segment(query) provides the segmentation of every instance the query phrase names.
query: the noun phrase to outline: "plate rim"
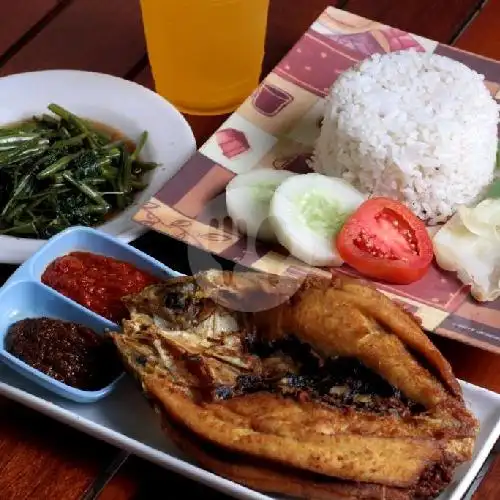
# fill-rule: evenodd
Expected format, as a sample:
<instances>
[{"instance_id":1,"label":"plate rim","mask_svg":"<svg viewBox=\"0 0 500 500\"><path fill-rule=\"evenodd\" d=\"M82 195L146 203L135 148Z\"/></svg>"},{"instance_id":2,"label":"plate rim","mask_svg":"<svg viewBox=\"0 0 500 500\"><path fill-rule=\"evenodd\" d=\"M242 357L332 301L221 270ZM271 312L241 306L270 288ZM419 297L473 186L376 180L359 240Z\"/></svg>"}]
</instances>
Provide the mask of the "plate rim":
<instances>
[{"instance_id":1,"label":"plate rim","mask_svg":"<svg viewBox=\"0 0 500 500\"><path fill-rule=\"evenodd\" d=\"M222 477L199 466L160 450L103 425L41 397L3 381L0 373L0 395L12 400L95 438L106 442L120 449L124 450L159 466L236 498L252 500L278 500L282 497L266 495L236 482ZM464 389L487 396L493 402L497 401L498 409L495 421L482 447L477 451L477 455L465 472L463 477L456 483L453 490L449 491L446 500L460 500L467 490L480 470L500 436L500 394L457 378L463 390ZM446 494L449 487L441 494Z\"/></svg>"},{"instance_id":2,"label":"plate rim","mask_svg":"<svg viewBox=\"0 0 500 500\"><path fill-rule=\"evenodd\" d=\"M235 498L254 500L276 500L275 496L271 497L230 480L162 451L156 449L150 446L103 425L97 423L55 403L4 382L0 379L0 395L25 406L57 421L95 438L106 442L120 449L125 450L146 460L183 476L229 495Z\"/></svg>"},{"instance_id":3,"label":"plate rim","mask_svg":"<svg viewBox=\"0 0 500 500\"><path fill-rule=\"evenodd\" d=\"M134 90L138 95L143 94L156 106L155 115L161 114L163 110L175 117L175 126L178 136L182 138L175 146L176 153L178 160L174 168L169 170L170 177L180 170L185 162L196 152L196 139L192 129L185 117L166 99L154 91L134 81L110 74L93 71L74 69L48 69L21 72L0 77L0 87L7 81L23 80L28 78L55 78L68 79L81 77L96 81L111 82L123 88L127 87ZM49 239L21 238L5 235L0 235L0 264L20 265L25 261L46 243ZM112 235L124 243L130 243L148 231L148 227L134 221L133 216L144 202L134 207L134 213L125 216L124 224L127 225L118 233ZM167 181L163 179L158 184L158 190ZM15 243L14 248L7 249L7 243ZM116 221L123 217L125 212L113 219ZM107 233L102 225L95 228ZM154 196L153 192L148 198ZM27 249L18 248L23 246Z\"/></svg>"}]
</instances>

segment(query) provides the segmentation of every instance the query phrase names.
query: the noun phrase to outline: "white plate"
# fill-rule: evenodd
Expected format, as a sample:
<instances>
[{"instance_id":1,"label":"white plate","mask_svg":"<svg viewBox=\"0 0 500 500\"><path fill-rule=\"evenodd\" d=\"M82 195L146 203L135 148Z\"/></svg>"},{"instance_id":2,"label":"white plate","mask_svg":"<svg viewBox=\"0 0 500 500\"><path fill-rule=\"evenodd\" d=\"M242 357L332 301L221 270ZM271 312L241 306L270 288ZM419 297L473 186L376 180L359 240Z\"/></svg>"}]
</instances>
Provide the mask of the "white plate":
<instances>
[{"instance_id":1,"label":"white plate","mask_svg":"<svg viewBox=\"0 0 500 500\"><path fill-rule=\"evenodd\" d=\"M14 400L97 438L108 442L168 469L181 474L236 498L244 499L261 500L272 498L220 477L196 466L194 462L179 451L160 430L158 418L129 377L125 377L111 395L97 403L89 405L82 405L64 400L48 392L12 371L8 367L0 365L0 394ZM500 395L461 381L465 399L471 409L480 420L481 428L477 442L473 460L457 469L453 482L439 498L439 500L459 500L467 490L500 435Z\"/></svg>"},{"instance_id":2,"label":"white plate","mask_svg":"<svg viewBox=\"0 0 500 500\"><path fill-rule=\"evenodd\" d=\"M149 131L149 137L141 157L146 161L154 161L162 165L150 174L148 187L138 195L134 203L123 212L98 228L126 242L130 242L145 232L147 228L131 220L138 208L152 197L171 176L175 174L196 149L195 141L191 129L181 114L169 103L159 95L140 85L123 79L99 73L71 70L49 70L7 76L0 79L0 125L8 124L41 113L48 112L47 105L54 102L84 117L101 122L119 130L132 139L137 139L144 129ZM0 236L0 263L21 263L37 250L46 240Z\"/></svg>"}]
</instances>

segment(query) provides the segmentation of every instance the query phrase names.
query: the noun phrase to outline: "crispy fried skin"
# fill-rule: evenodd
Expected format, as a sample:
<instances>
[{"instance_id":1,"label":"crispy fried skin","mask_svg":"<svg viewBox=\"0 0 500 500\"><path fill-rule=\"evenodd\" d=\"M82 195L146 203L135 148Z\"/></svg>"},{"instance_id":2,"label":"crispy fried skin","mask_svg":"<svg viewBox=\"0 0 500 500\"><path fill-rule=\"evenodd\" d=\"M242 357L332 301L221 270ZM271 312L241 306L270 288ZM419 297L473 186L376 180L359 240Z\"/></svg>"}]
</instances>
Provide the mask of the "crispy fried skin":
<instances>
[{"instance_id":1,"label":"crispy fried skin","mask_svg":"<svg viewBox=\"0 0 500 500\"><path fill-rule=\"evenodd\" d=\"M371 315L377 322L396 335L410 349L423 356L441 377L448 389L455 395L461 395L461 390L449 364L446 360L432 343L427 336L423 335L420 325L411 314L398 312L398 306L387 297L369 286L362 286L354 280L344 279L341 283L342 291L350 301L366 314Z\"/></svg>"},{"instance_id":2,"label":"crispy fried skin","mask_svg":"<svg viewBox=\"0 0 500 500\"><path fill-rule=\"evenodd\" d=\"M435 440L400 437L387 438L345 433L332 435L303 431L292 424L295 432L268 433L253 427L253 417L243 416L225 402L219 403L197 404L176 391L175 386L154 377L145 377L143 383L146 391L165 408L167 413L183 424L195 433L210 441L233 451L252 455L318 473L346 479L378 483L406 487L415 483L424 469L441 456L442 452L440 443ZM280 404L280 397L274 397L268 403L272 412L273 408ZM266 408L258 408L259 420L268 418ZM254 416L257 409L252 404Z\"/></svg>"},{"instance_id":3,"label":"crispy fried skin","mask_svg":"<svg viewBox=\"0 0 500 500\"><path fill-rule=\"evenodd\" d=\"M323 356L352 356L361 360L368 366L381 374L406 394L422 404L435 405L447 397L446 390L458 397L461 393L460 386L453 375L451 367L423 332L415 319L378 291L348 278L330 280L311 276L298 286L296 281L285 278L271 283L266 279L259 280L256 273L251 274L252 279L239 280L239 276L227 273L209 275L205 282L207 294L220 300L221 289L225 291L226 296L250 295L254 301L265 301L262 297L278 293L279 299L273 299L280 303L275 307L256 311L253 315L254 324L262 331L266 331L269 337L276 338L291 331L302 340L310 344ZM420 354L439 375L446 388L431 378L410 353L409 348Z\"/></svg>"},{"instance_id":4,"label":"crispy fried skin","mask_svg":"<svg viewBox=\"0 0 500 500\"><path fill-rule=\"evenodd\" d=\"M232 454L223 449L212 446L165 418L162 418L162 425L166 432L175 444L183 451L192 457L203 467L214 472L219 475L249 487L271 494L278 494L285 495L295 498L304 498L318 500L411 500L413 495L411 490L390 487L378 484L349 482L312 474L308 474L296 469L281 467L272 464L253 461L247 456Z\"/></svg>"},{"instance_id":5,"label":"crispy fried skin","mask_svg":"<svg viewBox=\"0 0 500 500\"><path fill-rule=\"evenodd\" d=\"M337 355L357 358L367 366L380 374L394 386L403 391L408 397L427 406L434 406L450 398L449 394L440 382L418 363L398 336L387 331L373 316L369 315L348 300L342 290L331 288L325 289L309 288L297 293L290 302L270 311L256 313L254 318L257 328L261 331L269 330L268 335L274 338L284 335L291 330L296 336L313 347L321 356L328 357ZM338 312L331 314L330 309ZM328 303L328 309L323 305ZM408 316L401 312L401 316Z\"/></svg>"},{"instance_id":6,"label":"crispy fried skin","mask_svg":"<svg viewBox=\"0 0 500 500\"><path fill-rule=\"evenodd\" d=\"M126 303L131 312L131 320L124 322L124 334L111 335L129 371L139 380L146 395L158 403L167 421L186 427L192 435L232 452L279 465L346 481L359 481L371 486L359 491L393 491L407 496L363 497L358 498L412 498L418 484L425 482L433 496L446 480L428 472L442 463L459 463L471 458L478 422L465 406L459 386L448 364L409 314L377 291L349 279L308 278L304 282L254 273L235 273L208 271L189 278L177 278L164 284L150 287L137 296L127 298ZM352 408L336 407L308 396L292 398L274 389L261 389L257 392L221 400L215 396L220 388L236 386L241 376L262 377L267 367L260 357L246 350L244 339L250 333L272 343L291 334L308 346L323 360L339 356L358 360L399 390L406 397L422 406L422 410L401 416L398 412L386 414ZM252 477L270 485L281 483L283 478L267 468L228 468L211 457L208 461L224 475L237 479L238 474L252 487ZM299 484L303 495L317 487L307 482ZM350 498L351 489L342 489L337 498ZM280 361L285 367L290 360L284 358Z\"/></svg>"}]
</instances>

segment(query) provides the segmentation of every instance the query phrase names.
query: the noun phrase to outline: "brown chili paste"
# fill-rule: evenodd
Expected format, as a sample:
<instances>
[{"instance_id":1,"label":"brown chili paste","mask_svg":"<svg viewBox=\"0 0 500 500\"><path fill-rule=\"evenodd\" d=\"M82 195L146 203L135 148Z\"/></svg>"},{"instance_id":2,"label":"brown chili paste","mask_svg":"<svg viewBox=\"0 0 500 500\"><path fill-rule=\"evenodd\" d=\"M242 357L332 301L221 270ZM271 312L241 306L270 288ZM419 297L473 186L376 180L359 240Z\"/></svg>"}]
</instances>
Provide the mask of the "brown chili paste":
<instances>
[{"instance_id":1,"label":"brown chili paste","mask_svg":"<svg viewBox=\"0 0 500 500\"><path fill-rule=\"evenodd\" d=\"M43 317L45 318L30 318L18 321L10 327L5 340L5 345L8 352L38 370L69 386L83 390L98 390L109 384L121 371L119 359L112 344L91 329L75 323Z\"/></svg>"}]
</instances>

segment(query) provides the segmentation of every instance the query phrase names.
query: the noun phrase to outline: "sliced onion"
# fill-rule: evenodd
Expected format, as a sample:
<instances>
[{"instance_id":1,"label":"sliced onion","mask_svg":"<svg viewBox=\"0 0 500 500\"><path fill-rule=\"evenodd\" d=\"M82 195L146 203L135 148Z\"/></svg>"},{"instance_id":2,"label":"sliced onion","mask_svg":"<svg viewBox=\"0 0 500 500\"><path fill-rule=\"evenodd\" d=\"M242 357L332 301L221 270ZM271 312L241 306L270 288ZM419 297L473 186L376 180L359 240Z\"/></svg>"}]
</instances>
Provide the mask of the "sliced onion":
<instances>
[{"instance_id":1,"label":"sliced onion","mask_svg":"<svg viewBox=\"0 0 500 500\"><path fill-rule=\"evenodd\" d=\"M460 206L457 210L461 220L465 227L472 233L485 238L500 241L500 199L486 199L478 204L477 206L472 208L464 206Z\"/></svg>"},{"instance_id":2,"label":"sliced onion","mask_svg":"<svg viewBox=\"0 0 500 500\"><path fill-rule=\"evenodd\" d=\"M500 246L496 240L482 236L470 231L462 222L460 214L456 214L437 232L433 239L433 243L436 261L441 268L457 273L458 279L471 287L471 293L478 301L491 301L500 296Z\"/></svg>"}]
</instances>

